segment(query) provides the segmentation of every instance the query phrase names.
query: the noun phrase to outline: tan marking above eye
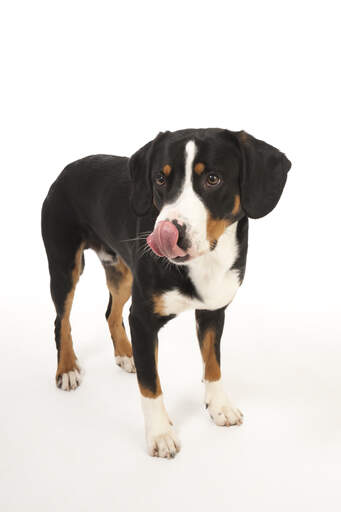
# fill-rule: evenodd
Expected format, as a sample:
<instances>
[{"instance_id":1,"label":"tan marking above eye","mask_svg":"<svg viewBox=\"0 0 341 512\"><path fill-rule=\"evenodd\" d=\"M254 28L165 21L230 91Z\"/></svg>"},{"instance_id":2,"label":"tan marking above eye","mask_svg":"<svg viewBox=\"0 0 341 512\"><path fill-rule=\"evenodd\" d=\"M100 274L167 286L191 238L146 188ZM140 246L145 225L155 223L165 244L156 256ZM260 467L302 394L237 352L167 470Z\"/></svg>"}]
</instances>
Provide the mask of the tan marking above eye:
<instances>
[{"instance_id":1,"label":"tan marking above eye","mask_svg":"<svg viewBox=\"0 0 341 512\"><path fill-rule=\"evenodd\" d=\"M246 143L248 141L249 137L248 133L244 131L241 131L239 135L239 137L242 143Z\"/></svg>"},{"instance_id":2,"label":"tan marking above eye","mask_svg":"<svg viewBox=\"0 0 341 512\"><path fill-rule=\"evenodd\" d=\"M199 162L196 164L195 164L194 168L194 172L199 175L203 174L202 173L205 169L205 165L203 163Z\"/></svg>"},{"instance_id":3,"label":"tan marking above eye","mask_svg":"<svg viewBox=\"0 0 341 512\"><path fill-rule=\"evenodd\" d=\"M163 169L163 173L165 176L169 176L170 172L171 173L172 168L169 164L165 164L167 165L164 165Z\"/></svg>"},{"instance_id":4,"label":"tan marking above eye","mask_svg":"<svg viewBox=\"0 0 341 512\"><path fill-rule=\"evenodd\" d=\"M237 194L235 197L234 203L234 207L231 213L233 214L231 215L235 215L239 212L240 206L240 195Z\"/></svg>"}]
</instances>

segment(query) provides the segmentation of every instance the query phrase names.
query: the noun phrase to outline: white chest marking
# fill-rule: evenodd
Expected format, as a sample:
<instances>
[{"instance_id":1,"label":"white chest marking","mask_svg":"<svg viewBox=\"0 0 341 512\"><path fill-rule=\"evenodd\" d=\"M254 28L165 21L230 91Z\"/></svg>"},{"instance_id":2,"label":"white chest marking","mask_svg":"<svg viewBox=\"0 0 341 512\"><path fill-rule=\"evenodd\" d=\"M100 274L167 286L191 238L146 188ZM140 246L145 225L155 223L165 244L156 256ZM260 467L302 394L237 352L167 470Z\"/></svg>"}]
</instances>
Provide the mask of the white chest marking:
<instances>
[{"instance_id":1,"label":"white chest marking","mask_svg":"<svg viewBox=\"0 0 341 512\"><path fill-rule=\"evenodd\" d=\"M202 309L215 310L227 305L232 301L240 285L239 274L237 270L231 269L238 255L238 246L236 238L237 222L228 227L219 239L218 243L214 251L197 258L188 264L190 277L201 299L193 299L180 293L177 288L166 292L162 295L163 303L163 311L165 315L174 314L178 314L188 309Z\"/></svg>"}]
</instances>

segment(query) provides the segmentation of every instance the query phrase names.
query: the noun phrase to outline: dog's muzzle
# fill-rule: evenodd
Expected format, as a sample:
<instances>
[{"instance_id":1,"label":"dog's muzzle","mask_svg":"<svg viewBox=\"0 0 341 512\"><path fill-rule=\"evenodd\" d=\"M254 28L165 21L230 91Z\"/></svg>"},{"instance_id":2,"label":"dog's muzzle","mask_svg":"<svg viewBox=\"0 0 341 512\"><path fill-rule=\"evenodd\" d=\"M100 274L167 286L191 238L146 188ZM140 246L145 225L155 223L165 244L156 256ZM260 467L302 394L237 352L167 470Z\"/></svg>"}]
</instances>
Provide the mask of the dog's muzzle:
<instances>
[{"instance_id":1,"label":"dog's muzzle","mask_svg":"<svg viewBox=\"0 0 341 512\"><path fill-rule=\"evenodd\" d=\"M154 230L147 238L147 243L154 253L161 257L165 256L170 259L182 258L186 256L187 252L178 245L179 241L179 232L177 228L173 222L167 221L159 221Z\"/></svg>"}]
</instances>

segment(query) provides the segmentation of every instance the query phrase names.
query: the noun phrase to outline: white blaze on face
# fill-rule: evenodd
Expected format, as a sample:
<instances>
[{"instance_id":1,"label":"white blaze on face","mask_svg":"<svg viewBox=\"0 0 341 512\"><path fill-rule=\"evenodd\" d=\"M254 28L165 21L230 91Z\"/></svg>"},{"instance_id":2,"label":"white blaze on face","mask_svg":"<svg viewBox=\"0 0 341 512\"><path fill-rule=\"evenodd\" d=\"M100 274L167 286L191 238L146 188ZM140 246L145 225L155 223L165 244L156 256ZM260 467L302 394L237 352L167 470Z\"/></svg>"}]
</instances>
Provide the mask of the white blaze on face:
<instances>
[{"instance_id":1,"label":"white blaze on face","mask_svg":"<svg viewBox=\"0 0 341 512\"><path fill-rule=\"evenodd\" d=\"M167 220L171 221L175 220L181 225L186 224L186 233L191 243L191 246L188 251L191 257L196 257L208 251L209 251L209 244L206 237L207 223L207 212L203 203L194 190L192 178L194 158L197 152L197 148L194 141L188 141L185 147L185 177L182 190L175 202L165 205L162 209L156 221L156 225L160 221Z\"/></svg>"}]
</instances>

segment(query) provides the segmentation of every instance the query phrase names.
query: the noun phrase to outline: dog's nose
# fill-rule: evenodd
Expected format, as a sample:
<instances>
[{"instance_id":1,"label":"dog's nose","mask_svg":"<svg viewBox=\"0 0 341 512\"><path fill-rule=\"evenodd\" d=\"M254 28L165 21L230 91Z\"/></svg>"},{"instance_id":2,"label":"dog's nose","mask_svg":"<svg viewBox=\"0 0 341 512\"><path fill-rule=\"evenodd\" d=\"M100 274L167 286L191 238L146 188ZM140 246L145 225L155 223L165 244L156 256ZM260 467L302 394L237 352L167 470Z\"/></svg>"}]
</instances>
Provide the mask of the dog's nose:
<instances>
[{"instance_id":1,"label":"dog's nose","mask_svg":"<svg viewBox=\"0 0 341 512\"><path fill-rule=\"evenodd\" d=\"M178 245L179 233L177 228L174 223L167 221L159 221L154 230L147 238L147 242L153 252L159 256L165 256L169 258L173 258L182 257L186 255L185 251Z\"/></svg>"},{"instance_id":2,"label":"dog's nose","mask_svg":"<svg viewBox=\"0 0 341 512\"><path fill-rule=\"evenodd\" d=\"M187 228L186 224L180 224L177 220L173 220L171 221L177 229L179 234L177 244L179 247L185 251L187 251L191 245L186 233Z\"/></svg>"}]
</instances>

